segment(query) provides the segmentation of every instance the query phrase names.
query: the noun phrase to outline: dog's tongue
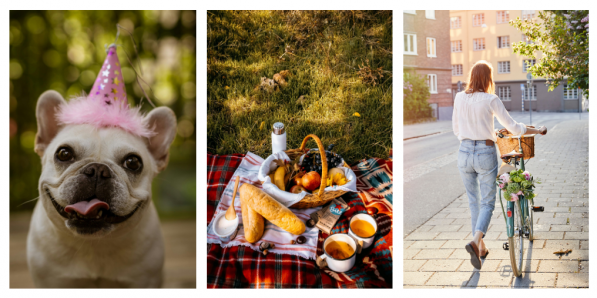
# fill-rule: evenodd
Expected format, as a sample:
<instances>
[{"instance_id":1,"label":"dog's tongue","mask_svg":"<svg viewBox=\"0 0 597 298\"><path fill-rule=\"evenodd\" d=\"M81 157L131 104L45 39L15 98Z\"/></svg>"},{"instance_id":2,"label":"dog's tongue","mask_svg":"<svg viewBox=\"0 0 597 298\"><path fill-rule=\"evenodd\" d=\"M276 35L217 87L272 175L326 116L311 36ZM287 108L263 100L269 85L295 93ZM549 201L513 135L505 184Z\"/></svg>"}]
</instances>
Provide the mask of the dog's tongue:
<instances>
[{"instance_id":1,"label":"dog's tongue","mask_svg":"<svg viewBox=\"0 0 597 298\"><path fill-rule=\"evenodd\" d=\"M65 206L65 212L69 213L73 212L73 211L85 216L90 215L95 216L100 209L104 209L109 210L109 205L105 202L101 201L97 199L93 199L90 201L81 201L77 203Z\"/></svg>"}]
</instances>

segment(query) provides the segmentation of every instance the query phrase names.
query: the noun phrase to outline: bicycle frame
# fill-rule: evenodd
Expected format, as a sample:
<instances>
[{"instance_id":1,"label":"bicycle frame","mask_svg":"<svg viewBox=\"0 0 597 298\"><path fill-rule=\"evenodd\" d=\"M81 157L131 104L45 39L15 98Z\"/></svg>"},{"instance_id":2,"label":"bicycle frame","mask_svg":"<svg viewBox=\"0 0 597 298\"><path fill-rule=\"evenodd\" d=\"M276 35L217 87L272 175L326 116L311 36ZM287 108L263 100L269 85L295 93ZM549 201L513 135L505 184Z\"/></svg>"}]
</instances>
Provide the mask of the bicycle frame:
<instances>
[{"instance_id":1,"label":"bicycle frame","mask_svg":"<svg viewBox=\"0 0 597 298\"><path fill-rule=\"evenodd\" d=\"M521 216L521 221L520 225L521 229L526 229L525 228L525 222L527 217L529 216L528 211L531 208L527 208L528 200L524 196L520 196L519 200L520 204L516 205L516 202L511 201L507 201L507 210L510 214L514 214L514 210L515 206L519 208L519 213ZM501 189L499 189L498 195L500 199L502 210L506 224L508 237L514 237L514 216L508 217L504 209L504 205L502 201ZM521 137L523 136L518 136L519 148L519 153L523 154L523 150L521 144ZM525 170L524 157L520 158L520 169ZM514 157L514 166L516 169L518 159L517 157ZM531 207L533 206L533 202L531 202ZM520 232L524 233L524 231L522 230Z\"/></svg>"}]
</instances>

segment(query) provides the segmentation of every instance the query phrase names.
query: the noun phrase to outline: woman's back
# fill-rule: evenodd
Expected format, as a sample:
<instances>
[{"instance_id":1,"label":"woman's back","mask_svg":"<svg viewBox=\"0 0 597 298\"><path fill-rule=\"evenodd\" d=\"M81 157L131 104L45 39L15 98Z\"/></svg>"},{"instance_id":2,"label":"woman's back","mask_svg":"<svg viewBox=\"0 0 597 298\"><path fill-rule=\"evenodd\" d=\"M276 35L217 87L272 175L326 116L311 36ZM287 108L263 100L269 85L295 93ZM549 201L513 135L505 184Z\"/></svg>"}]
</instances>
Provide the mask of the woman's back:
<instances>
[{"instance_id":1,"label":"woman's back","mask_svg":"<svg viewBox=\"0 0 597 298\"><path fill-rule=\"evenodd\" d=\"M496 141L496 137L494 133L494 115L502 125L510 131L517 135L525 133L526 129L525 125L521 123L517 123L511 117L500 100L496 95L483 92L476 92L468 94L464 92L460 92L456 95L452 119L453 123L453 129L455 134L459 140L467 139L474 140L491 140Z\"/></svg>"}]
</instances>

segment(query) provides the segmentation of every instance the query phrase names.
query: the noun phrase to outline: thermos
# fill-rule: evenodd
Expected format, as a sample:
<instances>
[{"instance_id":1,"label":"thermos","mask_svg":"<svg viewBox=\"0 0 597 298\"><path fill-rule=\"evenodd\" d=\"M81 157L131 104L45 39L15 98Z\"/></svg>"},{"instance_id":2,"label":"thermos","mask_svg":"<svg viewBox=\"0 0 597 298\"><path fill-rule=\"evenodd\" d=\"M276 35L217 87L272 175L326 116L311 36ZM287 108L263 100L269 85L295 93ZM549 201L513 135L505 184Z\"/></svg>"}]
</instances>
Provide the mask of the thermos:
<instances>
[{"instance_id":1,"label":"thermos","mask_svg":"<svg viewBox=\"0 0 597 298\"><path fill-rule=\"evenodd\" d=\"M280 122L277 122L273 124L273 130L271 135L272 141L272 154L281 151L285 151L286 149L287 144L286 139L286 134L284 124Z\"/></svg>"}]
</instances>

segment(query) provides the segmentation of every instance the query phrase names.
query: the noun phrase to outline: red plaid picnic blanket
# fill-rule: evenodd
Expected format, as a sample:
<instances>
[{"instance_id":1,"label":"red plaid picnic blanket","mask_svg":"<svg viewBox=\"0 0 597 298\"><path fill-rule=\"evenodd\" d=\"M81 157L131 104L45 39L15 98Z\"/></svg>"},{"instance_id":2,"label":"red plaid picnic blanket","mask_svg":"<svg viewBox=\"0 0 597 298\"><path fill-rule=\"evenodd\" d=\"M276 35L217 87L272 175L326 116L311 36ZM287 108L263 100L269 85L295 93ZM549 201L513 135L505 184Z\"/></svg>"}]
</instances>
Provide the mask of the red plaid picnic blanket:
<instances>
[{"instance_id":1,"label":"red plaid picnic blanket","mask_svg":"<svg viewBox=\"0 0 597 298\"><path fill-rule=\"evenodd\" d=\"M315 261L291 255L273 254L264 255L247 247L239 246L224 248L216 244L208 244L207 265L207 288L368 288L373 287L392 288L392 232L391 227L377 236L375 243L358 257L356 264L349 272L341 273L319 269ZM392 160L370 159L351 167L358 177L357 186L359 193L347 193L342 197L351 208L341 216L331 233L347 233L349 218L355 213L365 213L367 207L374 206L379 210L378 222L391 223L392 217ZM212 219L221 194L245 155L237 154L221 156L207 153L207 177L208 181L207 198L207 224ZM320 232L318 247L318 255L323 254L322 244L328 235Z\"/></svg>"}]
</instances>

